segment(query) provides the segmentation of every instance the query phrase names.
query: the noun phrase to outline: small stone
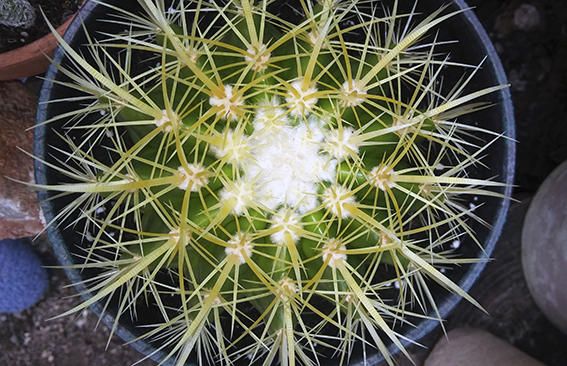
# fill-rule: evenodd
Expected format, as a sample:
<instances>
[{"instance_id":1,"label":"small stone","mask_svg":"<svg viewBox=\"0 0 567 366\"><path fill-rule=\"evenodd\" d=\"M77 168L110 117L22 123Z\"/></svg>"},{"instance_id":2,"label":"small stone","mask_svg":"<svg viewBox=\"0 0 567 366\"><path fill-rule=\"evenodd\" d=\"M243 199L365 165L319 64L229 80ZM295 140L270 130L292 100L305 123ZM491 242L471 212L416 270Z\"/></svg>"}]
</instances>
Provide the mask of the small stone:
<instances>
[{"instance_id":1,"label":"small stone","mask_svg":"<svg viewBox=\"0 0 567 366\"><path fill-rule=\"evenodd\" d=\"M46 359L48 363L52 363L54 361L54 357L52 352L48 350L44 350L41 354L41 358L44 359Z\"/></svg>"},{"instance_id":2,"label":"small stone","mask_svg":"<svg viewBox=\"0 0 567 366\"><path fill-rule=\"evenodd\" d=\"M528 83L525 79L523 73L522 73L518 70L513 69L509 73L509 79L510 83L512 86L513 91L522 92L526 91Z\"/></svg>"},{"instance_id":3,"label":"small stone","mask_svg":"<svg viewBox=\"0 0 567 366\"><path fill-rule=\"evenodd\" d=\"M17 346L19 346L19 341L17 336L16 335L12 335L10 338L10 342Z\"/></svg>"},{"instance_id":4,"label":"small stone","mask_svg":"<svg viewBox=\"0 0 567 366\"><path fill-rule=\"evenodd\" d=\"M31 342L31 334L29 332L25 332L24 334L23 341L23 345L26 346Z\"/></svg>"},{"instance_id":5,"label":"small stone","mask_svg":"<svg viewBox=\"0 0 567 366\"><path fill-rule=\"evenodd\" d=\"M525 3L521 5L515 10L513 20L515 26L519 29L524 31L528 31L534 29L539 25L541 21L541 17L539 12L537 8L533 5Z\"/></svg>"}]
</instances>

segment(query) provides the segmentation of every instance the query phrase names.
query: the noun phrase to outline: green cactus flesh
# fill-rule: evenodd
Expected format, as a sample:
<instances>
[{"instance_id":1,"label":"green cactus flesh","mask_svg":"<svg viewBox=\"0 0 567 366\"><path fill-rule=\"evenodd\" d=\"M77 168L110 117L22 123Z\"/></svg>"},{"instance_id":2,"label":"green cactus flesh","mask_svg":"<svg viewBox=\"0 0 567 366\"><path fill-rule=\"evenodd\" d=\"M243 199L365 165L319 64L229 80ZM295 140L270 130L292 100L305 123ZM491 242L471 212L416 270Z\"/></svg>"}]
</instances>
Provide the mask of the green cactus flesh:
<instances>
[{"instance_id":1,"label":"green cactus flesh","mask_svg":"<svg viewBox=\"0 0 567 366\"><path fill-rule=\"evenodd\" d=\"M315 347L335 347L338 362L347 364L355 342L378 349L391 364L386 339L406 352L393 325L430 308L437 309L428 284L433 281L475 303L439 269L461 261L451 253L451 243L465 236L476 240L468 220L482 220L461 202L468 195L498 196L498 183L469 177L468 170L500 135L458 122L458 118L485 106L471 101L501 89L497 86L465 95L466 80L444 95L438 81L449 62L437 59L436 38L430 38L421 49L416 47L439 24L457 13L443 14L443 8L411 28L411 14L378 17L372 3L352 1L297 2L298 20L290 21L270 12L272 2L232 1L225 4L183 0L167 10L160 1L141 0L142 16L110 7L130 29L126 33L88 44L94 59L90 64L60 39L75 67L61 69L74 80L67 85L86 94L91 103L77 108L67 129L81 132L84 141L78 145L62 134L69 147L68 162L89 167L84 172L55 164L54 168L78 182L40 188L80 195L67 209L78 213L91 237L84 268L98 268L103 274L88 285L94 296L68 314L111 296L121 296L119 316L142 300L151 302L164 320L144 337L163 337L167 357L182 365L195 353L198 361L228 363L243 356L262 363L313 364L319 355ZM101 162L92 147L104 140L113 157L109 165ZM141 53L157 62L138 71L132 60ZM243 328L243 334L227 333L220 318L228 314L232 326ZM166 297L174 295L181 300L175 308L163 304ZM101 112L95 122L83 122L80 117ZM241 312L243 303L253 306L256 316ZM158 273L169 273L173 282L163 283ZM479 135L490 137L490 143L478 144ZM243 338L253 339L251 345L239 346ZM94 214L101 208L107 211L103 219ZM306 319L318 319L309 329ZM115 70L114 75L105 70L110 64ZM106 51L119 49L119 57Z\"/></svg>"}]
</instances>

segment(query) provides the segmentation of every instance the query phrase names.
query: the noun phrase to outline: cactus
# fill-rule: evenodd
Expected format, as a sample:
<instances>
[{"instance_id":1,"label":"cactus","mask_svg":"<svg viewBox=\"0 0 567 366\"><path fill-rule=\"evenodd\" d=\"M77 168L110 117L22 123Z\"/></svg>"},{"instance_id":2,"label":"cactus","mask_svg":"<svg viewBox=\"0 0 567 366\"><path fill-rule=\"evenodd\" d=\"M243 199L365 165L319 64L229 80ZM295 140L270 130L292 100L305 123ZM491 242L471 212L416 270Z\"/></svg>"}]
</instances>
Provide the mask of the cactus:
<instances>
[{"instance_id":1,"label":"cactus","mask_svg":"<svg viewBox=\"0 0 567 366\"><path fill-rule=\"evenodd\" d=\"M481 307L443 272L445 268L479 259L458 257L454 250L465 237L467 245L480 245L470 222L484 222L467 203L467 197L500 196L496 180L470 177L470 168L480 163L487 148L504 135L458 121L460 117L489 106L476 100L505 87L500 85L472 92L467 87L481 65L471 66L452 62L438 50L439 41L433 32L445 21L459 13L442 8L415 23L415 11L401 15L396 2L387 12L373 2L344 0L300 1L282 11L281 2L244 0L223 1L180 0L166 6L161 0L139 0L140 14L107 4L111 22L123 25L125 32L88 39L82 54L57 36L70 62L56 66L70 80L61 83L79 95L59 100L74 107L45 123L65 122L58 135L66 147L56 150L61 158L43 162L68 180L64 183L35 186L69 198L69 203L51 224L66 224L82 232L84 254L76 267L96 271L84 282L93 296L62 315L72 314L96 302L116 301L116 325L123 315L138 321L138 306L150 307L162 321L152 324L143 335L164 352L164 361L230 364L244 358L267 365L319 364L322 355L343 364L376 348L391 365L394 361L387 347L393 344L409 357L397 327L438 311L430 287L433 282ZM448 88L441 83L446 68L465 68L466 76Z\"/></svg>"}]
</instances>

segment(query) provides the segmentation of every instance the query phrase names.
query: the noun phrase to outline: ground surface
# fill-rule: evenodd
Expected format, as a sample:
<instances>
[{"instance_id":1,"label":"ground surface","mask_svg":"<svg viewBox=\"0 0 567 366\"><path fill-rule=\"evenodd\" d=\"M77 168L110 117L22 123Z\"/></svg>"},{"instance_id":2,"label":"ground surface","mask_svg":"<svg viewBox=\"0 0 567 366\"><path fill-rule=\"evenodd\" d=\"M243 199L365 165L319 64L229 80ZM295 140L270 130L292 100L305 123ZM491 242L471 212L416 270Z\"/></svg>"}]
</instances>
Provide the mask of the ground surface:
<instances>
[{"instance_id":1,"label":"ground surface","mask_svg":"<svg viewBox=\"0 0 567 366\"><path fill-rule=\"evenodd\" d=\"M63 272L56 269L50 269L50 287L46 298L31 309L17 315L0 315L0 365L23 366L42 366L46 365L65 366L123 366L130 365L143 357L134 350L128 347L122 346L122 342L115 337L105 352L106 343L108 339L109 332L105 326L101 325L95 329L98 318L88 311L84 311L76 316L52 320L48 320L78 304L78 299L73 297L77 293L71 288L64 288L68 283ZM42 239L37 239L36 247L45 265L52 266L58 265L50 252L49 245ZM141 366L149 366L155 363L147 361L139 364Z\"/></svg>"},{"instance_id":2,"label":"ground surface","mask_svg":"<svg viewBox=\"0 0 567 366\"><path fill-rule=\"evenodd\" d=\"M469 0L469 4L476 7L476 12L489 33L501 57L511 83L516 114L518 147L517 192L534 192L544 179L554 168L567 159L567 102L567 5L567 1L559 0Z\"/></svg>"},{"instance_id":3,"label":"ground surface","mask_svg":"<svg viewBox=\"0 0 567 366\"><path fill-rule=\"evenodd\" d=\"M516 195L523 199L532 195L551 170L567 158L567 61L567 1L555 0L470 0L470 4L476 6L476 11L498 49L511 82L516 111L518 140L518 166ZM140 359L140 355L128 347L120 347L120 340L113 340L104 352L108 331L102 326L95 331L96 317L86 312L74 318L46 320L77 304L77 299L65 297L73 294L73 289L61 289L67 282L62 273L51 269L51 287L45 299L32 309L16 316L0 316L0 365L25 366L37 365L78 366L117 366L128 365ZM519 240L524 205L514 209L509 225L495 254L495 259L473 290L473 294L485 305L491 315L485 315L465 305L460 306L448 323L449 328L465 324L482 327L514 344L526 352L552 366L564 365L567 358L567 338L552 327L537 309L530 298L520 271ZM45 264L55 264L46 244L40 240L37 245ZM143 366L154 364L148 361Z\"/></svg>"}]
</instances>

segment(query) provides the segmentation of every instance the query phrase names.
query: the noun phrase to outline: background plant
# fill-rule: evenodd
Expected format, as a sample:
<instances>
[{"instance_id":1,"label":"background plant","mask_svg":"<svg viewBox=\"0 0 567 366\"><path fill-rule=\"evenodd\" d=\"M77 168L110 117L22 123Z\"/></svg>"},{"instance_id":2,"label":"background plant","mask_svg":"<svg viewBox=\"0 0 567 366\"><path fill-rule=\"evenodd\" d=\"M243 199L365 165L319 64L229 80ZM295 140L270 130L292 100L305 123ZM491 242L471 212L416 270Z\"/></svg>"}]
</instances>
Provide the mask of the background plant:
<instances>
[{"instance_id":1,"label":"background plant","mask_svg":"<svg viewBox=\"0 0 567 366\"><path fill-rule=\"evenodd\" d=\"M468 204L467 196L500 196L485 187L499 187L497 182L472 178L468 172L501 135L458 121L460 117L488 106L473 100L500 89L501 85L470 93L466 88L479 68L455 63L436 51L440 43L432 30L455 14L441 9L418 22L415 13L398 13L397 1L385 12L381 3L354 1L299 2L288 17L271 10L277 3L179 1L172 4L140 0L141 13L132 13L107 4L113 15L107 21L127 28L121 35L105 34L102 40L89 39L87 58L61 40L70 64L58 68L69 80L59 82L80 93L63 101L76 107L46 123L65 122L59 135L67 148L57 149L58 159L44 163L68 178L68 182L39 188L52 190L70 201L55 220L82 232L84 253L77 268L97 270L85 283L94 296L65 314L76 312L100 300L108 306L113 297L118 302L115 327L123 314L137 319L139 307L149 304L162 319L144 334L181 365L193 354L200 363L230 363L246 359L266 364L316 364L321 354L334 355L341 364L376 347L392 364L386 345L391 341L407 355L395 327L438 310L430 286L433 281L479 305L441 272L447 266L477 260L454 257L463 236L480 245L468 221L482 221ZM462 67L469 71L455 86L443 87L442 78L447 67Z\"/></svg>"}]
</instances>

